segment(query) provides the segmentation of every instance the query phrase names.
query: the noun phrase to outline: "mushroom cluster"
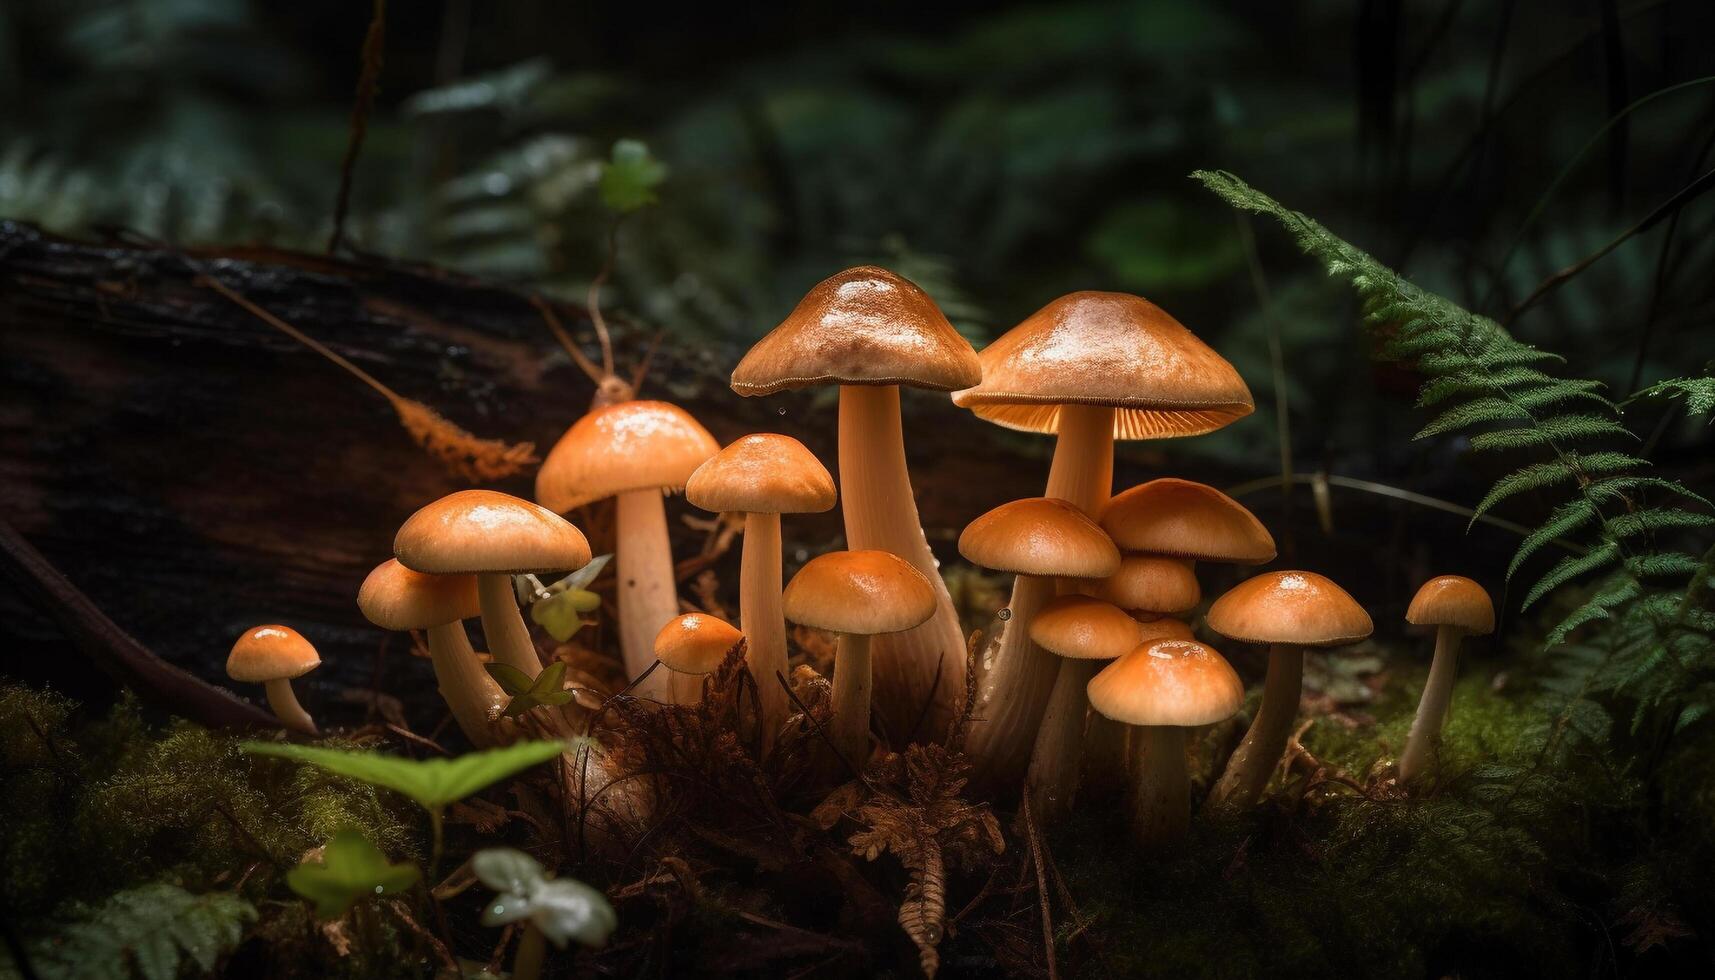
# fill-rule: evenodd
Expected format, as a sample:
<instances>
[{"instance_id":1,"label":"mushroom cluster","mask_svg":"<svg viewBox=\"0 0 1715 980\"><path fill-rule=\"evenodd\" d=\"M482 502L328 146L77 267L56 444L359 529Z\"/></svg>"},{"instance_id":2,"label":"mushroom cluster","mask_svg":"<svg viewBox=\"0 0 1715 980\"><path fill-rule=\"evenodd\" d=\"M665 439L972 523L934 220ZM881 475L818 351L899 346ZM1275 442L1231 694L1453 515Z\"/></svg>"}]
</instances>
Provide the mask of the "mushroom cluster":
<instances>
[{"instance_id":1,"label":"mushroom cluster","mask_svg":"<svg viewBox=\"0 0 1715 980\"><path fill-rule=\"evenodd\" d=\"M452 493L421 508L398 528L392 558L373 568L357 595L363 615L386 630L423 631L438 689L460 731L478 747L506 743L528 724L578 732L589 710L565 693L512 706L506 692L543 674L543 659L521 613L514 575L573 572L591 562L590 542L562 515L613 498L615 633L631 694L642 700L689 706L704 697L704 677L741 655L756 697L754 745L774 746L791 726L787 621L837 636L826 726L827 760L861 772L875 751L944 738L958 715L967 685L967 643L917 512L901 419L901 387L951 392L952 402L997 425L1056 436L1043 496L1009 501L970 521L958 538L958 552L974 565L1015 576L997 637L978 659L965 743L974 795L999 800L1024 799L1044 824L1066 818L1082 786L1126 785L1141 843L1168 847L1191 823L1187 735L1240 712L1245 689L1221 653L1197 639L1191 622L1204 600L1196 563L1263 565L1276 557L1274 537L1247 509L1217 489L1177 478L1157 478L1114 494L1114 441L1197 436L1249 415L1253 399L1234 368L1162 309L1135 295L1083 291L1056 299L977 353L919 287L889 271L864 265L825 279L741 359L730 380L737 394L758 397L810 385L838 385L838 479L805 445L782 433L750 433L723 447L687 411L666 402L635 399L633 387L607 388L550 452L535 480L536 503L485 489ZM1211 812L1245 809L1260 799L1285 750L1299 706L1306 649L1350 645L1371 634L1370 615L1336 583L1311 571L1269 571L1242 582L1207 608L1207 633L1270 649L1261 705L1205 801ZM1490 599L1472 580L1445 575L1423 586L1407 619L1439 630L1429 682L1398 767L1402 783L1420 782L1432 765L1449 706L1459 638L1494 629ZM679 596L663 498L680 490L695 508L742 517L744 530L736 623L688 607ZM311 644L288 627L264 626L246 633L233 648L228 668L234 679L261 682L284 725L315 733L289 682L320 663ZM826 512L840 507L846 547L807 560L786 583L782 515ZM478 616L493 664L474 649L463 622ZM561 667L540 682L561 684Z\"/></svg>"}]
</instances>

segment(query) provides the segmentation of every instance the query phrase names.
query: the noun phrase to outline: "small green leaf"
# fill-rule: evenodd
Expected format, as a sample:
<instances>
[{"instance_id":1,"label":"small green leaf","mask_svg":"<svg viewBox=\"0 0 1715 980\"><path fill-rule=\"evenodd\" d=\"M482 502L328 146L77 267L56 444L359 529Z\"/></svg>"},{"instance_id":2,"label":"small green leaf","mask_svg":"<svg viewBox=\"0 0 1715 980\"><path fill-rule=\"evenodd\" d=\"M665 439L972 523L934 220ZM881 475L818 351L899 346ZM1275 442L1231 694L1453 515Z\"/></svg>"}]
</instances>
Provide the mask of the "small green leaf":
<instances>
[{"instance_id":1,"label":"small green leaf","mask_svg":"<svg viewBox=\"0 0 1715 980\"><path fill-rule=\"evenodd\" d=\"M547 705L555 706L567 703L573 696L573 692L564 689L564 681L567 665L563 662L556 662L543 669L534 680L529 679L519 670L495 663L486 665L491 675L513 696L502 716L515 717L538 706ZM505 669L496 671L497 666Z\"/></svg>"},{"instance_id":2,"label":"small green leaf","mask_svg":"<svg viewBox=\"0 0 1715 980\"><path fill-rule=\"evenodd\" d=\"M619 140L614 145L610 162L604 165L600 179L599 188L603 203L618 214L628 214L657 201L654 189L666 178L667 167L653 158L646 144L635 140Z\"/></svg>"},{"instance_id":3,"label":"small green leaf","mask_svg":"<svg viewBox=\"0 0 1715 980\"><path fill-rule=\"evenodd\" d=\"M252 754L284 758L308 763L344 776L400 792L432 811L471 795L496 782L569 751L572 746L560 741L525 741L502 748L475 752L451 759L439 758L415 760L368 751L346 751L285 743L243 742L242 749Z\"/></svg>"},{"instance_id":4,"label":"small green leaf","mask_svg":"<svg viewBox=\"0 0 1715 980\"><path fill-rule=\"evenodd\" d=\"M559 642L565 643L586 624L581 613L592 608L583 597L594 597L598 606L600 598L582 590L567 590L538 601L530 606L531 619Z\"/></svg>"},{"instance_id":5,"label":"small green leaf","mask_svg":"<svg viewBox=\"0 0 1715 980\"><path fill-rule=\"evenodd\" d=\"M617 925L617 916L607 898L599 891L576 880L548 878L542 866L527 854L508 848L490 848L480 852L473 858L472 868L479 879L499 894L485 906L482 923L491 927L527 919L559 948L573 940L590 947L603 946Z\"/></svg>"},{"instance_id":6,"label":"small green leaf","mask_svg":"<svg viewBox=\"0 0 1715 980\"><path fill-rule=\"evenodd\" d=\"M297 894L314 902L318 917L332 919L344 915L354 903L365 897L396 894L412 887L421 877L420 869L408 862L390 863L382 853L360 833L354 830L341 830L325 845L320 862L305 861L289 871L286 877L289 887Z\"/></svg>"},{"instance_id":7,"label":"small green leaf","mask_svg":"<svg viewBox=\"0 0 1715 980\"><path fill-rule=\"evenodd\" d=\"M515 697L524 694L530 690L533 679L520 669L498 661L493 661L483 665L485 670L507 694Z\"/></svg>"},{"instance_id":8,"label":"small green leaf","mask_svg":"<svg viewBox=\"0 0 1715 980\"><path fill-rule=\"evenodd\" d=\"M474 873L481 882L497 892L511 892L521 894L546 880L546 873L542 865L529 855L516 849L499 847L483 849L473 856L471 866Z\"/></svg>"}]
</instances>

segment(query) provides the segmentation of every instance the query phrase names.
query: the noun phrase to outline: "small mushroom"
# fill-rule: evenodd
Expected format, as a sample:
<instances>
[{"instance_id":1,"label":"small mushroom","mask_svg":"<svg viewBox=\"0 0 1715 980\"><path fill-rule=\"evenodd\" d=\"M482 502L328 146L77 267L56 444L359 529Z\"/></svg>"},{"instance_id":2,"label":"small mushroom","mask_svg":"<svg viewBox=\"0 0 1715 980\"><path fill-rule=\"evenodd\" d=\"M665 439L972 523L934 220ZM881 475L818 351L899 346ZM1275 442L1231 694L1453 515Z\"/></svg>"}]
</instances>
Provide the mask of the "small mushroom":
<instances>
[{"instance_id":1,"label":"small mushroom","mask_svg":"<svg viewBox=\"0 0 1715 980\"><path fill-rule=\"evenodd\" d=\"M1276 557L1276 545L1270 533L1247 509L1219 490L1200 483L1174 478L1159 478L1131 488L1114 496L1101 513L1101 524L1123 551L1221 563L1252 565L1270 562Z\"/></svg>"},{"instance_id":2,"label":"small mushroom","mask_svg":"<svg viewBox=\"0 0 1715 980\"><path fill-rule=\"evenodd\" d=\"M1084 595L1067 593L1048 602L1038 612L1030 626L1030 639L1043 650L1062 658L1033 749L1025 781L1035 819L1043 826L1055 825L1070 812L1085 747L1085 723L1088 712L1087 685L1100 667L1137 647L1145 639L1145 626L1111 603Z\"/></svg>"},{"instance_id":3,"label":"small mushroom","mask_svg":"<svg viewBox=\"0 0 1715 980\"><path fill-rule=\"evenodd\" d=\"M973 564L1017 575L1008 612L1008 630L1026 638L1022 645L1003 644L979 687L977 712L965 745L981 747L973 756L972 786L976 792L991 794L1017 785L1025 775L1032 749L1060 668L1059 660L1029 641L1029 626L1014 627L1021 618L1027 625L1056 592L1059 578L1096 579L1111 575L1119 568L1120 554L1103 530L1081 510L1065 500L1045 497L1023 499L1001 505L972 521L959 536L959 552Z\"/></svg>"},{"instance_id":4,"label":"small mushroom","mask_svg":"<svg viewBox=\"0 0 1715 980\"><path fill-rule=\"evenodd\" d=\"M1009 428L1054 434L1057 440L1044 496L1068 500L1092 517L1100 515L1112 493L1113 441L1191 436L1214 431L1253 412L1252 396L1233 367L1169 314L1141 297L1114 292L1080 291L1055 299L981 351L982 382L953 394L953 401L980 417ZM1015 592L1009 604L1015 612L998 639L995 661L1014 659L1027 647L1031 611ZM1009 741L1012 736L994 725L974 728L966 746L976 759L996 752L989 740ZM1018 696L1047 696L1047 689ZM1157 551L1120 544L1125 550Z\"/></svg>"},{"instance_id":5,"label":"small mushroom","mask_svg":"<svg viewBox=\"0 0 1715 980\"><path fill-rule=\"evenodd\" d=\"M786 618L798 624L838 634L832 693L830 739L841 757L861 772L870 757L869 744L872 672L870 637L897 633L921 625L935 614L937 593L926 577L902 558L883 550L831 552L808 561L784 589L783 605Z\"/></svg>"},{"instance_id":6,"label":"small mushroom","mask_svg":"<svg viewBox=\"0 0 1715 980\"><path fill-rule=\"evenodd\" d=\"M909 561L937 590L937 613L931 622L907 632L879 637L872 643L878 710L888 731L903 741L941 738L965 689L966 645L963 630L922 529L906 461L900 407L900 387L945 391L969 387L982 379L977 355L924 290L897 274L875 266L858 266L838 273L813 286L787 318L753 346L733 371L730 386L741 396L759 396L816 385L839 384L839 467L843 517L848 548L887 550Z\"/></svg>"},{"instance_id":7,"label":"small mushroom","mask_svg":"<svg viewBox=\"0 0 1715 980\"><path fill-rule=\"evenodd\" d=\"M1120 566L1114 575L1102 580L1092 591L1095 595L1124 610L1150 617L1181 614L1195 609L1201 598L1200 587L1189 559L1141 554L1122 555Z\"/></svg>"},{"instance_id":8,"label":"small mushroom","mask_svg":"<svg viewBox=\"0 0 1715 980\"><path fill-rule=\"evenodd\" d=\"M534 680L543 665L519 610L510 577L523 572L564 572L578 569L592 560L588 542L578 529L548 509L525 500L496 491L468 490L452 493L418 510L400 527L393 546L399 563L412 570L436 575L476 574L485 639L494 658L519 670Z\"/></svg>"},{"instance_id":9,"label":"small mushroom","mask_svg":"<svg viewBox=\"0 0 1715 980\"><path fill-rule=\"evenodd\" d=\"M470 642L462 621L481 614L475 575L431 575L411 570L392 558L377 566L364 581L358 593L358 605L367 619L379 627L398 631L425 630L438 689L461 731L478 748L496 744L491 722L507 704L507 695L484 670Z\"/></svg>"},{"instance_id":10,"label":"small mushroom","mask_svg":"<svg viewBox=\"0 0 1715 980\"><path fill-rule=\"evenodd\" d=\"M1088 698L1096 711L1117 722L1141 726L1137 776L1133 789L1134 823L1143 848L1158 852L1184 837L1189 827L1190 811L1185 742L1186 729L1213 724L1233 715L1243 703L1244 687L1234 670L1216 650L1191 640L1162 640L1138 647L1112 663L1088 682Z\"/></svg>"},{"instance_id":11,"label":"small mushroom","mask_svg":"<svg viewBox=\"0 0 1715 980\"><path fill-rule=\"evenodd\" d=\"M1215 601L1205 619L1210 630L1241 642L1271 645L1262 703L1251 725L1211 793L1207 806L1218 809L1244 809L1256 803L1283 754L1300 704L1305 648L1350 644L1369 636L1374 626L1367 612L1345 591L1324 576L1303 570L1265 573L1244 581Z\"/></svg>"},{"instance_id":12,"label":"small mushroom","mask_svg":"<svg viewBox=\"0 0 1715 980\"><path fill-rule=\"evenodd\" d=\"M654 656L673 674L671 684L674 704L694 704L701 697L702 677L716 670L733 648L745 638L740 631L720 618L704 613L689 613L675 617L660 629L653 643Z\"/></svg>"},{"instance_id":13,"label":"small mushroom","mask_svg":"<svg viewBox=\"0 0 1715 980\"><path fill-rule=\"evenodd\" d=\"M296 699L290 681L319 667L321 660L315 647L297 631L282 625L261 625L246 631L231 648L226 667L229 677L240 682L263 683L268 701L275 714L288 728L309 735L318 734L315 722Z\"/></svg>"},{"instance_id":14,"label":"small mushroom","mask_svg":"<svg viewBox=\"0 0 1715 980\"><path fill-rule=\"evenodd\" d=\"M740 577L740 627L747 640L747 665L756 683L763 740L771 745L787 715L787 697L774 675L787 673L787 652L784 617L781 609L782 575L781 513L819 513L833 508L837 495L832 476L808 449L792 437L769 433L744 436L699 466L687 482L687 499L699 508L720 513L742 513L746 515Z\"/></svg>"},{"instance_id":15,"label":"small mushroom","mask_svg":"<svg viewBox=\"0 0 1715 980\"><path fill-rule=\"evenodd\" d=\"M626 401L593 409L572 425L551 450L536 477L536 501L559 514L610 496L615 499L615 573L620 645L628 677L637 678L653 663L652 641L659 630L680 611L663 496L681 490L692 472L720 449L718 443L690 414L666 401ZM637 692L645 696L661 693L650 679Z\"/></svg>"},{"instance_id":16,"label":"small mushroom","mask_svg":"<svg viewBox=\"0 0 1715 980\"><path fill-rule=\"evenodd\" d=\"M1435 648L1430 673L1399 764L1399 777L1402 783L1411 783L1426 771L1437 748L1444 721L1450 716L1452 691L1456 676L1456 662L1461 638L1466 635L1487 635L1495 629L1495 612L1489 595L1478 583L1466 577L1447 575L1431 579L1420 588L1408 608L1406 620L1413 625L1432 625L1437 628Z\"/></svg>"}]
</instances>

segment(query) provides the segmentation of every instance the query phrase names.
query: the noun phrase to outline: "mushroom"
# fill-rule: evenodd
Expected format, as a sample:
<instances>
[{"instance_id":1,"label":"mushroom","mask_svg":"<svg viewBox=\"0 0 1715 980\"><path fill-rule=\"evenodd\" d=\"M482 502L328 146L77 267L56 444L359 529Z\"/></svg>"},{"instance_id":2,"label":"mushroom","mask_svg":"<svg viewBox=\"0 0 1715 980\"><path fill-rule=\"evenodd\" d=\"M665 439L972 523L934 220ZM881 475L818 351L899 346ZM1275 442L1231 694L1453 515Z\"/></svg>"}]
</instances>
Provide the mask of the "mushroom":
<instances>
[{"instance_id":1,"label":"mushroom","mask_svg":"<svg viewBox=\"0 0 1715 980\"><path fill-rule=\"evenodd\" d=\"M1369 615L1349 594L1324 576L1303 570L1264 573L1245 581L1216 600L1205 618L1210 630L1242 642L1272 645L1262 703L1252 723L1206 803L1216 809L1242 809L1255 804L1283 754L1299 706L1305 648L1349 644L1369 636L1373 628Z\"/></svg>"},{"instance_id":2,"label":"mushroom","mask_svg":"<svg viewBox=\"0 0 1715 980\"><path fill-rule=\"evenodd\" d=\"M477 583L474 575L432 575L411 570L392 558L380 564L367 576L358 593L358 605L367 619L379 627L397 631L426 630L428 647L439 691L463 734L477 747L489 747L497 742L490 722L507 706L507 695L484 669L471 645L462 620L480 615Z\"/></svg>"},{"instance_id":3,"label":"mushroom","mask_svg":"<svg viewBox=\"0 0 1715 980\"><path fill-rule=\"evenodd\" d=\"M1101 524L1123 551L1213 562L1253 565L1273 561L1277 547L1270 533L1253 514L1226 494L1204 484L1173 478L1161 478L1133 487L1113 497L1101 513Z\"/></svg>"},{"instance_id":4,"label":"mushroom","mask_svg":"<svg viewBox=\"0 0 1715 980\"><path fill-rule=\"evenodd\" d=\"M1406 620L1413 625L1432 625L1437 628L1435 648L1430 673L1399 764L1399 777L1402 783L1410 783L1425 772L1437 748L1444 720L1450 716L1452 691L1456 676L1458 648L1463 635L1487 635L1495 629L1495 613L1490 597L1478 583L1466 577L1446 575L1431 579L1420 588L1407 610Z\"/></svg>"},{"instance_id":5,"label":"mushroom","mask_svg":"<svg viewBox=\"0 0 1715 980\"><path fill-rule=\"evenodd\" d=\"M653 646L655 656L672 674L673 702L680 704L694 703L701 698L702 677L717 669L734 647L744 639L742 632L720 618L704 613L689 613L672 618L657 634Z\"/></svg>"},{"instance_id":6,"label":"mushroom","mask_svg":"<svg viewBox=\"0 0 1715 980\"><path fill-rule=\"evenodd\" d=\"M807 562L784 589L783 604L786 617L796 623L838 634L831 707L830 740L839 755L861 773L870 755L869 746L872 667L870 649L872 637L897 633L919 626L934 616L938 595L928 579L907 561L884 550L829 552Z\"/></svg>"},{"instance_id":7,"label":"mushroom","mask_svg":"<svg viewBox=\"0 0 1715 980\"><path fill-rule=\"evenodd\" d=\"M1145 626L1110 602L1079 594L1066 594L1049 601L1038 612L1029 628L1031 641L1049 653L1062 658L1033 749L1025 781L1034 817L1043 827L1057 823L1070 811L1083 754L1087 708L1086 685L1103 663L1120 657L1145 640Z\"/></svg>"},{"instance_id":8,"label":"mushroom","mask_svg":"<svg viewBox=\"0 0 1715 980\"><path fill-rule=\"evenodd\" d=\"M264 684L268 702L275 715L288 728L309 735L318 734L315 722L296 699L290 681L319 667L321 660L315 647L297 631L282 625L260 625L243 633L231 649L226 667L229 676L235 681Z\"/></svg>"},{"instance_id":9,"label":"mushroom","mask_svg":"<svg viewBox=\"0 0 1715 980\"><path fill-rule=\"evenodd\" d=\"M1113 662L1088 683L1088 699L1096 711L1115 721L1141 727L1137 777L1133 787L1134 822L1142 847L1156 852L1184 838L1189 826L1190 811L1185 742L1185 729L1213 724L1233 715L1244 702L1244 686L1233 669L1214 649L1191 640L1169 639L1142 645Z\"/></svg>"},{"instance_id":10,"label":"mushroom","mask_svg":"<svg viewBox=\"0 0 1715 980\"><path fill-rule=\"evenodd\" d=\"M959 553L976 565L1017 574L1007 618L1010 633L1019 619L1029 622L1056 591L1056 578L1096 579L1115 573L1121 558L1111 539L1084 512L1065 500L1043 497L1018 500L994 508L969 524L959 538ZM991 794L1022 779L1059 667L1057 659L1030 642L1027 628L1017 632L1026 638L1022 644L1003 645L983 681L967 744L978 743L986 751L973 757L972 786L977 792Z\"/></svg>"},{"instance_id":11,"label":"mushroom","mask_svg":"<svg viewBox=\"0 0 1715 980\"><path fill-rule=\"evenodd\" d=\"M615 571L620 645L628 677L637 678L654 662L652 643L658 631L680 611L663 497L683 488L692 471L720 449L706 429L684 410L668 402L625 401L593 409L571 426L551 450L536 477L536 500L558 514L610 496L615 498ZM640 683L638 693L645 696L662 694L666 677Z\"/></svg>"},{"instance_id":12,"label":"mushroom","mask_svg":"<svg viewBox=\"0 0 1715 980\"><path fill-rule=\"evenodd\" d=\"M781 513L821 513L834 507L837 496L832 476L806 447L789 436L768 433L743 436L699 466L687 482L686 495L691 504L709 511L746 514L740 577L740 627L747 641L747 665L757 686L759 718L765 744L771 744L787 714L787 696L774 676L785 675L787 660L785 625L781 605L782 579Z\"/></svg>"},{"instance_id":13,"label":"mushroom","mask_svg":"<svg viewBox=\"0 0 1715 980\"><path fill-rule=\"evenodd\" d=\"M1175 615L1194 610L1201 598L1200 588L1189 559L1143 554L1124 554L1116 572L1096 585L1092 592L1097 596L1122 609L1150 616Z\"/></svg>"},{"instance_id":14,"label":"mushroom","mask_svg":"<svg viewBox=\"0 0 1715 980\"><path fill-rule=\"evenodd\" d=\"M760 396L813 385L839 384L839 469L846 544L853 549L890 551L911 563L936 588L937 613L929 623L910 631L878 637L871 643L877 708L886 730L899 740L940 739L951 722L965 687L966 645L963 630L922 529L904 453L899 393L900 385L942 391L969 387L982 379L976 353L922 289L888 270L866 265L837 273L813 287L786 319L748 352L732 374L732 389L742 396Z\"/></svg>"},{"instance_id":15,"label":"mushroom","mask_svg":"<svg viewBox=\"0 0 1715 980\"><path fill-rule=\"evenodd\" d=\"M980 417L1009 428L1057 435L1045 496L1068 500L1092 517L1100 515L1112 492L1113 440L1191 436L1214 431L1252 412L1252 396L1233 367L1172 317L1140 296L1084 290L1055 299L981 351L982 381L954 394L952 400ZM998 639L997 662L1004 662L1029 646L1029 620L1016 593L1010 604L1015 614ZM1015 735L992 725L973 730L966 749L977 759L990 754L1010 755L1011 745L994 747L990 740L1010 741Z\"/></svg>"},{"instance_id":16,"label":"mushroom","mask_svg":"<svg viewBox=\"0 0 1715 980\"><path fill-rule=\"evenodd\" d=\"M590 562L589 545L579 529L544 507L504 493L484 489L454 492L418 510L401 525L394 542L395 557L408 569L431 574L476 574L482 622L487 643L496 660L514 667L533 679L543 667L518 607L511 581L512 574L533 571L572 571Z\"/></svg>"}]
</instances>

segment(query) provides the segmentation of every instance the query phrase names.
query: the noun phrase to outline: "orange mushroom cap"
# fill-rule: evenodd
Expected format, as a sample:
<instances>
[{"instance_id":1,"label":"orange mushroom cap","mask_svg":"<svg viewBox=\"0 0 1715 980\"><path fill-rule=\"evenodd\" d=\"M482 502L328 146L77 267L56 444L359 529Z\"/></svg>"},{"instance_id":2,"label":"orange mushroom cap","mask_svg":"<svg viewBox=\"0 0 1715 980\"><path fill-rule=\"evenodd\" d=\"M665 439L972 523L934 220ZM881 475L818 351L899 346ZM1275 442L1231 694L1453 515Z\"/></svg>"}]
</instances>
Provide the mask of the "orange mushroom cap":
<instances>
[{"instance_id":1,"label":"orange mushroom cap","mask_svg":"<svg viewBox=\"0 0 1715 980\"><path fill-rule=\"evenodd\" d=\"M254 627L242 634L231 649L226 666L228 675L236 681L256 683L297 678L317 668L322 662L314 645L292 628L275 624Z\"/></svg>"},{"instance_id":2,"label":"orange mushroom cap","mask_svg":"<svg viewBox=\"0 0 1715 980\"><path fill-rule=\"evenodd\" d=\"M740 631L720 618L704 613L690 613L673 618L658 632L653 645L654 654L668 669L687 674L705 674L714 671L743 637Z\"/></svg>"},{"instance_id":3,"label":"orange mushroom cap","mask_svg":"<svg viewBox=\"0 0 1715 980\"><path fill-rule=\"evenodd\" d=\"M1489 595L1477 582L1461 576L1445 575L1428 580L1417 592L1406 613L1407 622L1417 625L1454 626L1476 635L1485 635L1493 632L1495 625L1495 612Z\"/></svg>"},{"instance_id":4,"label":"orange mushroom cap","mask_svg":"<svg viewBox=\"0 0 1715 980\"><path fill-rule=\"evenodd\" d=\"M1039 497L1012 501L997 507L973 520L961 533L958 545L961 556L980 566L1017 574L1079 578L1103 578L1119 570L1120 553L1106 533L1074 504L1055 498Z\"/></svg>"},{"instance_id":5,"label":"orange mushroom cap","mask_svg":"<svg viewBox=\"0 0 1715 980\"><path fill-rule=\"evenodd\" d=\"M630 491L653 489L672 492L682 489L692 472L720 449L715 439L688 412L667 402L642 400L621 402L594 409L575 422L552 448L537 475L535 494L539 503L560 514L587 503Z\"/></svg>"},{"instance_id":6,"label":"orange mushroom cap","mask_svg":"<svg viewBox=\"0 0 1715 980\"><path fill-rule=\"evenodd\" d=\"M481 613L476 578L469 574L434 575L411 570L395 559L389 559L376 567L366 578L359 591L358 604L365 617L373 623L386 629L405 631L430 628L475 617Z\"/></svg>"},{"instance_id":7,"label":"orange mushroom cap","mask_svg":"<svg viewBox=\"0 0 1715 980\"><path fill-rule=\"evenodd\" d=\"M1089 596L1073 594L1059 596L1045 604L1031 621L1029 631L1031 641L1049 652L1066 658L1112 660L1127 653L1142 641L1141 624L1115 605Z\"/></svg>"},{"instance_id":8,"label":"orange mushroom cap","mask_svg":"<svg viewBox=\"0 0 1715 980\"><path fill-rule=\"evenodd\" d=\"M771 433L745 435L710 458L692 473L685 488L688 501L701 509L726 513L810 513L827 511L835 505L837 493L831 474L801 442L788 436Z\"/></svg>"},{"instance_id":9,"label":"orange mushroom cap","mask_svg":"<svg viewBox=\"0 0 1715 980\"><path fill-rule=\"evenodd\" d=\"M1273 560L1277 549L1271 534L1247 509L1214 487L1177 478L1163 478L1135 486L1111 498L1101 516L1102 525L1122 549L1219 563L1260 564Z\"/></svg>"},{"instance_id":10,"label":"orange mushroom cap","mask_svg":"<svg viewBox=\"0 0 1715 980\"><path fill-rule=\"evenodd\" d=\"M920 287L897 274L875 266L860 266L835 274L814 286L785 320L754 345L732 373L731 388L740 395L755 396L819 384L866 385L902 385L946 391L975 385L981 378L981 367L970 343L958 334L932 299Z\"/></svg>"},{"instance_id":11,"label":"orange mushroom cap","mask_svg":"<svg viewBox=\"0 0 1715 980\"><path fill-rule=\"evenodd\" d=\"M1097 595L1123 609L1160 614L1181 613L1195 608L1201 597L1200 587L1189 560L1155 555L1128 554L1123 556L1118 571L1102 580L1095 590Z\"/></svg>"},{"instance_id":12,"label":"orange mushroom cap","mask_svg":"<svg viewBox=\"0 0 1715 980\"><path fill-rule=\"evenodd\" d=\"M576 527L544 507L508 494L486 490L468 490L452 493L419 509L401 527L394 541L395 554L401 564L416 571L437 574L480 573L520 573L530 571L568 571L580 568L592 560L588 541Z\"/></svg>"},{"instance_id":13,"label":"orange mushroom cap","mask_svg":"<svg viewBox=\"0 0 1715 980\"><path fill-rule=\"evenodd\" d=\"M1369 614L1344 590L1323 575L1302 571L1281 571L1262 574L1246 580L1216 600L1205 619L1211 630L1242 642L1304 646L1332 646L1351 643L1369 636L1374 628Z\"/></svg>"},{"instance_id":14,"label":"orange mushroom cap","mask_svg":"<svg viewBox=\"0 0 1715 980\"><path fill-rule=\"evenodd\" d=\"M1061 404L1086 404L1115 407L1114 438L1137 439L1196 435L1216 430L1253 412L1252 395L1234 368L1170 315L1141 297L1115 292L1081 291L1055 299L981 351L982 382L953 394L954 402L995 423L1022 431L1057 432Z\"/></svg>"},{"instance_id":15,"label":"orange mushroom cap","mask_svg":"<svg viewBox=\"0 0 1715 980\"><path fill-rule=\"evenodd\" d=\"M1091 706L1107 718L1130 725L1192 727L1211 724L1232 716L1244 702L1244 686L1233 669L1219 653L1206 645L1188 640L1162 640L1136 647L1097 674L1086 687Z\"/></svg>"},{"instance_id":16,"label":"orange mushroom cap","mask_svg":"<svg viewBox=\"0 0 1715 980\"><path fill-rule=\"evenodd\" d=\"M908 562L888 552L875 550L829 552L807 562L786 586L781 599L785 617L795 623L843 634L872 635L898 632L919 626L933 615L937 604L934 590L926 577Z\"/></svg>"}]
</instances>

